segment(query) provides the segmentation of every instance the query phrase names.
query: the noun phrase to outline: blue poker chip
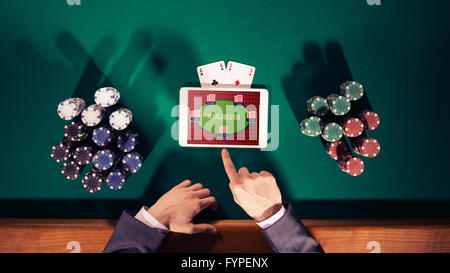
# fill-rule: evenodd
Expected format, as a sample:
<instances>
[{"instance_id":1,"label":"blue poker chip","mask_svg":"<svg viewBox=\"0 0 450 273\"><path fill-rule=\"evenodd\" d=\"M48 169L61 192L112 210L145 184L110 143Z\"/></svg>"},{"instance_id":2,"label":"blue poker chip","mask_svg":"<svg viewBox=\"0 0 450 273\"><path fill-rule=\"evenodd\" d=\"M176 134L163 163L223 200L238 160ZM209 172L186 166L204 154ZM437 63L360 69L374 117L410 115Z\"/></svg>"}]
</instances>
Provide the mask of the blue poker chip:
<instances>
[{"instance_id":1,"label":"blue poker chip","mask_svg":"<svg viewBox=\"0 0 450 273\"><path fill-rule=\"evenodd\" d=\"M143 158L139 153L136 152L125 154L122 160L122 165L125 170L131 173L135 173L141 168L143 160Z\"/></svg>"},{"instance_id":2,"label":"blue poker chip","mask_svg":"<svg viewBox=\"0 0 450 273\"><path fill-rule=\"evenodd\" d=\"M98 151L94 156L93 159L94 166L99 170L106 170L110 168L114 165L116 159L116 155L112 151L108 149Z\"/></svg>"},{"instance_id":3,"label":"blue poker chip","mask_svg":"<svg viewBox=\"0 0 450 273\"><path fill-rule=\"evenodd\" d=\"M127 179L127 175L126 175L125 171L120 170L116 170L109 173L106 178L106 182L109 188L113 190L120 190L123 186L125 183Z\"/></svg>"},{"instance_id":4,"label":"blue poker chip","mask_svg":"<svg viewBox=\"0 0 450 273\"><path fill-rule=\"evenodd\" d=\"M109 127L105 126L97 128L92 132L92 140L99 146L106 146L110 144L113 140L114 138L114 134L113 130Z\"/></svg>"},{"instance_id":5,"label":"blue poker chip","mask_svg":"<svg viewBox=\"0 0 450 273\"><path fill-rule=\"evenodd\" d=\"M132 131L128 131L126 132L117 138L117 148L122 151L125 152L131 152L136 146L139 143L138 134Z\"/></svg>"}]
</instances>

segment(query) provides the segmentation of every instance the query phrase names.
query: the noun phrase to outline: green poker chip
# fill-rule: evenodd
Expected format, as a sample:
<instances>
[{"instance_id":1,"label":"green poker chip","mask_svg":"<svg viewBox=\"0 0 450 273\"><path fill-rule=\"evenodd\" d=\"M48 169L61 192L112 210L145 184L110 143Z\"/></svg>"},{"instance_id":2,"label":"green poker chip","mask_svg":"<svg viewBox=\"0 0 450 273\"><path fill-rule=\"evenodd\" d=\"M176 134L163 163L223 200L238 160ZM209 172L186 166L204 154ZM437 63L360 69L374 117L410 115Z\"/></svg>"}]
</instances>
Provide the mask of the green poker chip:
<instances>
[{"instance_id":1,"label":"green poker chip","mask_svg":"<svg viewBox=\"0 0 450 273\"><path fill-rule=\"evenodd\" d=\"M339 124L332 122L330 123L328 123L324 128L323 127L322 138L329 142L335 142L339 141L342 137L343 135L343 131L342 127Z\"/></svg>"},{"instance_id":2,"label":"green poker chip","mask_svg":"<svg viewBox=\"0 0 450 273\"><path fill-rule=\"evenodd\" d=\"M325 116L328 112L329 110L329 106L326 100L323 98L319 96L313 96L315 97L311 97L307 102L307 109L311 114L316 115L321 117Z\"/></svg>"},{"instance_id":3,"label":"green poker chip","mask_svg":"<svg viewBox=\"0 0 450 273\"><path fill-rule=\"evenodd\" d=\"M350 101L347 97L338 95L336 94L332 94L328 96L326 100L329 106L332 113L338 116L341 116L346 114L350 111L351 107L351 105Z\"/></svg>"},{"instance_id":4,"label":"green poker chip","mask_svg":"<svg viewBox=\"0 0 450 273\"><path fill-rule=\"evenodd\" d=\"M364 94L364 90L363 85L355 81L346 81L340 85L341 94L348 98L351 101L355 101L360 99Z\"/></svg>"},{"instance_id":5,"label":"green poker chip","mask_svg":"<svg viewBox=\"0 0 450 273\"><path fill-rule=\"evenodd\" d=\"M311 116L311 117L305 119L300 123L300 127L301 131L304 135L312 137L316 137L322 134L322 121L319 117L315 116Z\"/></svg>"}]
</instances>

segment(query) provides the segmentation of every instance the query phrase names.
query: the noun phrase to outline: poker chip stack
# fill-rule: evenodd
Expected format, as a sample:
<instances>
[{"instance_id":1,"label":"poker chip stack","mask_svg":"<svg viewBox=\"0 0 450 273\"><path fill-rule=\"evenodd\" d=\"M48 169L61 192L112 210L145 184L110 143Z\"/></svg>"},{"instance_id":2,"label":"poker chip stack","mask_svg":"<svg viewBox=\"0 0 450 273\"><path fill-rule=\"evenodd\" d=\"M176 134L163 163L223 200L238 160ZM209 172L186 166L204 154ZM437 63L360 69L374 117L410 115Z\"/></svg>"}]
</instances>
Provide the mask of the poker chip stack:
<instances>
[{"instance_id":1,"label":"poker chip stack","mask_svg":"<svg viewBox=\"0 0 450 273\"><path fill-rule=\"evenodd\" d=\"M93 104L82 111L81 118L83 123L88 126L95 126L99 124L102 120L104 117L105 113L105 109L97 104Z\"/></svg>"},{"instance_id":2,"label":"poker chip stack","mask_svg":"<svg viewBox=\"0 0 450 273\"><path fill-rule=\"evenodd\" d=\"M109 173L106 178L106 182L109 188L113 190L119 190L123 187L129 176L129 173L124 170L120 169L118 169Z\"/></svg>"},{"instance_id":3,"label":"poker chip stack","mask_svg":"<svg viewBox=\"0 0 450 273\"><path fill-rule=\"evenodd\" d=\"M129 130L117 138L117 145L116 145L118 149L124 152L131 152L136 146L139 142L138 134L134 132Z\"/></svg>"},{"instance_id":4,"label":"poker chip stack","mask_svg":"<svg viewBox=\"0 0 450 273\"><path fill-rule=\"evenodd\" d=\"M363 110L355 116L350 116L349 113L352 107L351 103L361 99L364 94L364 89L363 85L355 81L346 81L339 86L340 90L339 94L333 93L325 98L318 96L311 97L307 102L307 110L312 116L306 118L300 123L300 127L302 134L311 137L321 136L326 150L330 157L334 159L342 170L352 176L358 176L362 174L364 170L364 162L358 156L369 158L376 157L380 151L380 144L376 139L367 137L364 132L366 129L370 131L376 129L380 123L380 119L377 113L369 110ZM351 149L347 143L346 137L350 141Z\"/></svg>"},{"instance_id":5,"label":"poker chip stack","mask_svg":"<svg viewBox=\"0 0 450 273\"><path fill-rule=\"evenodd\" d=\"M78 178L83 168L82 166L78 165L75 161L71 160L72 161L66 162L64 163L62 167L61 172L63 176L70 180L74 180Z\"/></svg>"},{"instance_id":6,"label":"poker chip stack","mask_svg":"<svg viewBox=\"0 0 450 273\"><path fill-rule=\"evenodd\" d=\"M321 135L323 126L322 121L319 117L315 116L311 116L311 117L305 119L300 123L300 127L303 134L304 134L311 137L315 137Z\"/></svg>"},{"instance_id":7,"label":"poker chip stack","mask_svg":"<svg viewBox=\"0 0 450 273\"><path fill-rule=\"evenodd\" d=\"M50 156L58 163L66 161L71 157L71 148L70 144L67 140L63 140L57 144L53 146L52 145Z\"/></svg>"},{"instance_id":8,"label":"poker chip stack","mask_svg":"<svg viewBox=\"0 0 450 273\"><path fill-rule=\"evenodd\" d=\"M97 90L94 95L94 99L97 105L98 105L102 107L109 107L114 105L118 102L120 98L120 94L115 88L111 87L104 87Z\"/></svg>"},{"instance_id":9,"label":"poker chip stack","mask_svg":"<svg viewBox=\"0 0 450 273\"><path fill-rule=\"evenodd\" d=\"M324 126L324 127L322 135L323 139L327 140L325 141L334 142L339 141L342 137L343 133L343 129L342 128L339 124L332 122L331 122Z\"/></svg>"},{"instance_id":10,"label":"poker chip stack","mask_svg":"<svg viewBox=\"0 0 450 273\"><path fill-rule=\"evenodd\" d=\"M98 151L95 155L94 154L93 161L94 165L98 170L105 171L109 169L113 166L117 159L117 156L112 150L106 149Z\"/></svg>"},{"instance_id":11,"label":"poker chip stack","mask_svg":"<svg viewBox=\"0 0 450 273\"><path fill-rule=\"evenodd\" d=\"M102 147L107 146L112 143L116 135L112 128L108 126L105 126L94 129L92 133L92 139L95 144Z\"/></svg>"},{"instance_id":12,"label":"poker chip stack","mask_svg":"<svg viewBox=\"0 0 450 273\"><path fill-rule=\"evenodd\" d=\"M348 137L352 137L351 138L360 136L364 131L364 125L362 121L360 119L352 117L348 117L342 121L341 125L343 129L343 134Z\"/></svg>"},{"instance_id":13,"label":"poker chip stack","mask_svg":"<svg viewBox=\"0 0 450 273\"><path fill-rule=\"evenodd\" d=\"M376 157L379 154L380 150L380 146L379 142L375 139L366 137L360 137L362 138L352 139L351 141L354 152L358 154L359 155L370 158Z\"/></svg>"},{"instance_id":14,"label":"poker chip stack","mask_svg":"<svg viewBox=\"0 0 450 273\"><path fill-rule=\"evenodd\" d=\"M322 117L326 115L329 111L329 106L326 100L323 98L319 96L314 96L307 101L307 110L314 115L316 115Z\"/></svg>"},{"instance_id":15,"label":"poker chip stack","mask_svg":"<svg viewBox=\"0 0 450 273\"><path fill-rule=\"evenodd\" d=\"M326 147L327 152L330 156L332 158L336 161L341 170L353 176L358 176L362 174L364 170L364 164L362 160L357 157L353 155L347 144L346 140L340 140L336 142L327 142Z\"/></svg>"},{"instance_id":16,"label":"poker chip stack","mask_svg":"<svg viewBox=\"0 0 450 273\"><path fill-rule=\"evenodd\" d=\"M122 160L122 163L123 169L131 173L135 173L141 168L143 160L142 156L138 153L137 152L133 152L125 155Z\"/></svg>"},{"instance_id":17,"label":"poker chip stack","mask_svg":"<svg viewBox=\"0 0 450 273\"><path fill-rule=\"evenodd\" d=\"M95 169L90 169L83 178L82 180L82 184L85 189L89 192L92 193L96 192L100 190L102 186L104 178L103 174L99 171Z\"/></svg>"},{"instance_id":18,"label":"poker chip stack","mask_svg":"<svg viewBox=\"0 0 450 273\"><path fill-rule=\"evenodd\" d=\"M83 99L79 98L69 98L59 103L57 108L57 112L60 117L64 120L71 120L79 115L80 115L85 108L85 102Z\"/></svg>"},{"instance_id":19,"label":"poker chip stack","mask_svg":"<svg viewBox=\"0 0 450 273\"><path fill-rule=\"evenodd\" d=\"M347 97L338 95L336 94L330 94L326 99L327 102L329 106L331 112L337 116L342 116L346 114L350 111L351 107L351 105L350 101Z\"/></svg>"},{"instance_id":20,"label":"poker chip stack","mask_svg":"<svg viewBox=\"0 0 450 273\"><path fill-rule=\"evenodd\" d=\"M69 122L64 125L64 136L62 141L52 146L50 155L57 163L62 163L61 173L67 180L75 180L82 176L82 185L88 192L93 193L99 191L104 181L111 190L118 190L123 188L126 182L132 174L137 172L142 166L144 158L134 150L139 143L138 133L130 130L125 130L131 123L134 116L128 108L110 107L118 104L121 95L114 87L103 87L95 91L94 97L95 103L87 107L85 101L80 98L70 98L58 103L57 112L60 118ZM83 169L88 169L87 174L82 175Z\"/></svg>"},{"instance_id":21,"label":"poker chip stack","mask_svg":"<svg viewBox=\"0 0 450 273\"><path fill-rule=\"evenodd\" d=\"M361 121L363 121L365 128L369 130L374 130L378 127L380 123L380 119L377 113L368 110L364 110L358 115Z\"/></svg>"},{"instance_id":22,"label":"poker chip stack","mask_svg":"<svg viewBox=\"0 0 450 273\"><path fill-rule=\"evenodd\" d=\"M364 92L363 86L359 83L354 81L346 81L340 85L340 90L341 94L348 98L349 100L354 101L358 100L363 96Z\"/></svg>"},{"instance_id":23,"label":"poker chip stack","mask_svg":"<svg viewBox=\"0 0 450 273\"><path fill-rule=\"evenodd\" d=\"M353 176L358 176L362 174L364 170L364 162L359 158L355 156L350 154L347 154L338 160L338 164L342 171L343 171Z\"/></svg>"},{"instance_id":24,"label":"poker chip stack","mask_svg":"<svg viewBox=\"0 0 450 273\"><path fill-rule=\"evenodd\" d=\"M81 166L86 165L91 163L93 159L94 149L93 145L89 146L90 145L86 146L80 146L76 148L73 154L73 158L77 164Z\"/></svg>"},{"instance_id":25,"label":"poker chip stack","mask_svg":"<svg viewBox=\"0 0 450 273\"><path fill-rule=\"evenodd\" d=\"M335 160L339 160L342 156L347 154L349 153L349 149L347 144L345 141L341 140L340 140L336 142L327 142L326 144L326 148L327 152L330 156L332 158Z\"/></svg>"},{"instance_id":26,"label":"poker chip stack","mask_svg":"<svg viewBox=\"0 0 450 273\"><path fill-rule=\"evenodd\" d=\"M84 126L81 122L77 122L73 121L64 126L64 137L72 141L78 142L84 140L88 137L88 131L85 125Z\"/></svg>"},{"instance_id":27,"label":"poker chip stack","mask_svg":"<svg viewBox=\"0 0 450 273\"><path fill-rule=\"evenodd\" d=\"M111 127L115 129L116 130L122 130L128 127L128 126L131 122L133 118L133 114L132 113L129 109L125 108L122 108L115 111L110 115L109 120Z\"/></svg>"}]
</instances>

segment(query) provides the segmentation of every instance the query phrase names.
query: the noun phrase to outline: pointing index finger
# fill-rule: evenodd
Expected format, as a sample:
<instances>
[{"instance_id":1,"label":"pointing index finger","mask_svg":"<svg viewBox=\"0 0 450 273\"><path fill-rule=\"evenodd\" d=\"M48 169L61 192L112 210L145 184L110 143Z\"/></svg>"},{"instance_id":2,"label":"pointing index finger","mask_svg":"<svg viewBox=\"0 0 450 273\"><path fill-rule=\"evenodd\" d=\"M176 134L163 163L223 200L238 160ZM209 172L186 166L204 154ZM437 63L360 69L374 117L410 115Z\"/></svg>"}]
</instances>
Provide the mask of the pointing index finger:
<instances>
[{"instance_id":1,"label":"pointing index finger","mask_svg":"<svg viewBox=\"0 0 450 273\"><path fill-rule=\"evenodd\" d=\"M234 164L227 149L223 149L221 153L222 158L225 170L229 179L230 179L230 182L237 182L240 178L237 172Z\"/></svg>"}]
</instances>

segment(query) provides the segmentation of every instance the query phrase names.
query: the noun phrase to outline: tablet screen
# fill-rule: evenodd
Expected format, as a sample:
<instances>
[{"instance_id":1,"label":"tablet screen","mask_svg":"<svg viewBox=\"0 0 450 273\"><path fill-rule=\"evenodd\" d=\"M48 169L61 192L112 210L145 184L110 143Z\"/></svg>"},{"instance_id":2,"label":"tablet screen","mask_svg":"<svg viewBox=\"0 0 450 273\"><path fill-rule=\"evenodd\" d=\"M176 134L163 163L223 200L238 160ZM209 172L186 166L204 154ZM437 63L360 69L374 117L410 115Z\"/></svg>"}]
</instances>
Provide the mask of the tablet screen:
<instances>
[{"instance_id":1,"label":"tablet screen","mask_svg":"<svg viewBox=\"0 0 450 273\"><path fill-rule=\"evenodd\" d=\"M235 145L251 145L258 146L259 142L259 133L260 93L247 91L189 90L187 103L189 111L188 125L187 144Z\"/></svg>"}]
</instances>

